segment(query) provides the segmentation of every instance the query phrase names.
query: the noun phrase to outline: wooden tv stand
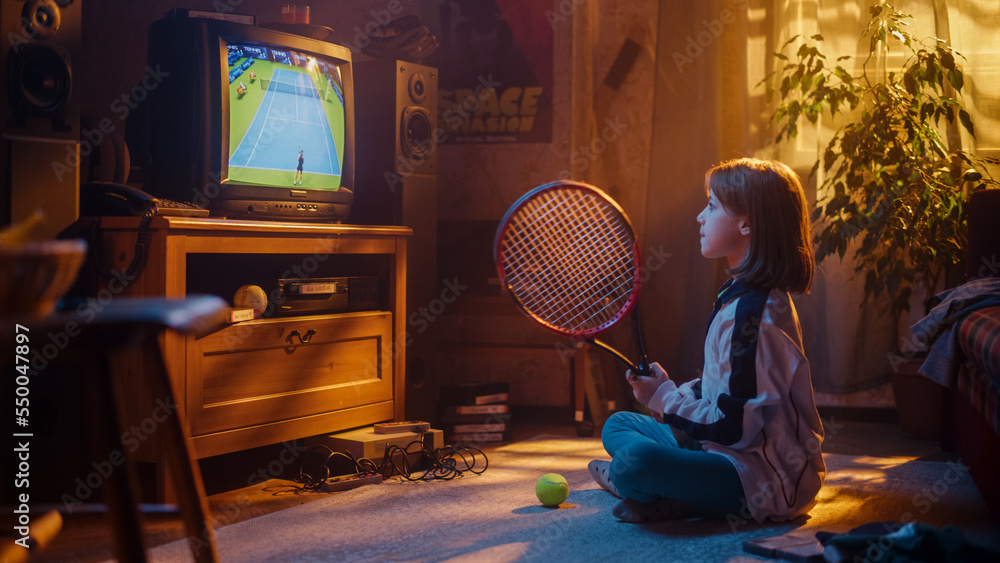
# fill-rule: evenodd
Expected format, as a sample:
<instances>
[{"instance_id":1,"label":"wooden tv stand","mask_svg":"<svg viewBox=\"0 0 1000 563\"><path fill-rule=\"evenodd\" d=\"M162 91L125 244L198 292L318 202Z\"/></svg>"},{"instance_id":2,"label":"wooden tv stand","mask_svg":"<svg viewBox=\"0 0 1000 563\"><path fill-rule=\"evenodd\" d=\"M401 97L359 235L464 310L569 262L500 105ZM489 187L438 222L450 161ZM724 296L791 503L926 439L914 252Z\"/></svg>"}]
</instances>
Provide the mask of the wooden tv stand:
<instances>
[{"instance_id":1,"label":"wooden tv stand","mask_svg":"<svg viewBox=\"0 0 1000 563\"><path fill-rule=\"evenodd\" d=\"M155 217L149 225L149 251L144 270L134 280L114 279L102 283L96 302L119 295L181 297L188 294L213 293L231 302L237 288L245 284L260 285L273 298L279 277L319 278L363 275L378 277L380 288L378 306L365 310L314 315L273 317L241 322L200 337L168 333L161 343L180 411L186 416L197 459L404 417L406 246L411 230L405 227L238 221L209 218ZM105 217L100 219L100 250L106 268L125 273L133 258L139 220L132 217ZM135 393L141 394L143 363L149 359L128 355L120 360L118 369L134 370ZM160 462L154 431L136 452L140 460ZM156 412L140 406L129 417L142 422ZM160 471L158 497L170 497ZM94 227L94 218L80 220L84 234Z\"/></svg>"}]
</instances>

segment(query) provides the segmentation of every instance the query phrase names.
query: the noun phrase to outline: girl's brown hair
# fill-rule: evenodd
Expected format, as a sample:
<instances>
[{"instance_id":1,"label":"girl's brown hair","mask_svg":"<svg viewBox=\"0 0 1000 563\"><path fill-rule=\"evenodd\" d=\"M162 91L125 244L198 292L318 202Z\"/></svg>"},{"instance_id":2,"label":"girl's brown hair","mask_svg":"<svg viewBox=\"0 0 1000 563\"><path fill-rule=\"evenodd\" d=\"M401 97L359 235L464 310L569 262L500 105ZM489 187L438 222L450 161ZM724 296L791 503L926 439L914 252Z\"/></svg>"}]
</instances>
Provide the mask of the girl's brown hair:
<instances>
[{"instance_id":1,"label":"girl's brown hair","mask_svg":"<svg viewBox=\"0 0 1000 563\"><path fill-rule=\"evenodd\" d=\"M748 252L743 262L728 273L753 286L779 289L791 292L808 293L815 269L815 263L810 231L808 205L799 177L786 165L779 162L747 158L726 161L706 172L706 188L732 214L747 216L750 226L750 242Z\"/></svg>"}]
</instances>

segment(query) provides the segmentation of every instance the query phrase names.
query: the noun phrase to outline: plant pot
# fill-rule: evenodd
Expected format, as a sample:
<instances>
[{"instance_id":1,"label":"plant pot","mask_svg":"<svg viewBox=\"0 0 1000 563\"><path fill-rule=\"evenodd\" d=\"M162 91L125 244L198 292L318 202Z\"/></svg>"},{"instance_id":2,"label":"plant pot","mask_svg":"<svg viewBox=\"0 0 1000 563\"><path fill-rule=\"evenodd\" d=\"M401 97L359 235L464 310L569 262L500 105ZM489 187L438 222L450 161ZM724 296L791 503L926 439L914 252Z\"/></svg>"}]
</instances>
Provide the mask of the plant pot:
<instances>
[{"instance_id":1,"label":"plant pot","mask_svg":"<svg viewBox=\"0 0 1000 563\"><path fill-rule=\"evenodd\" d=\"M923 440L940 440L942 429L942 407L945 396L945 388L917 372L926 358L922 355L892 363L890 377L902 434L906 437Z\"/></svg>"}]
</instances>

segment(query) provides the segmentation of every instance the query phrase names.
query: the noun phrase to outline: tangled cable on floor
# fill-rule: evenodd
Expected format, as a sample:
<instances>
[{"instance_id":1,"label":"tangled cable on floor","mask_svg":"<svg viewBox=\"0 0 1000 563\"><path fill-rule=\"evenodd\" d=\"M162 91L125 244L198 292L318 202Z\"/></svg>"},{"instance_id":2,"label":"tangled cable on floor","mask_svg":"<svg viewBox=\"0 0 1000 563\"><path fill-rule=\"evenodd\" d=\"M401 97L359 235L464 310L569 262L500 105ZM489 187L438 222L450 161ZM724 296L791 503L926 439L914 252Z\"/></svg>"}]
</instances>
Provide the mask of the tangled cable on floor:
<instances>
[{"instance_id":1,"label":"tangled cable on floor","mask_svg":"<svg viewBox=\"0 0 1000 563\"><path fill-rule=\"evenodd\" d=\"M379 465L369 458L357 458L349 452L336 452L324 445L315 447L306 453L298 474L294 480L299 484L284 492L308 492L321 490L327 480L334 476L331 462L343 459L353 467L356 473L364 475L380 474L384 480L397 474L409 481L450 480L467 473L478 474L485 472L489 464L488 458L482 450L470 445L459 446L447 445L436 449L426 445L422 435L404 447L387 444L382 461ZM421 469L414 470L411 466L409 457L419 455L414 466ZM483 467L478 467L481 458Z\"/></svg>"}]
</instances>

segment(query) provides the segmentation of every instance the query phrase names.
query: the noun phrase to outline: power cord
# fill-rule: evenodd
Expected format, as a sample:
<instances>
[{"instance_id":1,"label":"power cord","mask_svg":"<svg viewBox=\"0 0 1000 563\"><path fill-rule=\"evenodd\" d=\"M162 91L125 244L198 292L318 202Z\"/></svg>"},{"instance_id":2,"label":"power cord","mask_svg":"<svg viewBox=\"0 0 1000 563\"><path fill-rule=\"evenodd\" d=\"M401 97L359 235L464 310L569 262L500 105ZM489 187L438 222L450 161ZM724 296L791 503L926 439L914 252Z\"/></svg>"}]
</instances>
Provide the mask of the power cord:
<instances>
[{"instance_id":1,"label":"power cord","mask_svg":"<svg viewBox=\"0 0 1000 563\"><path fill-rule=\"evenodd\" d=\"M294 482L298 485L275 487L275 494L314 492L322 490L327 481L334 477L333 462L345 461L359 476L380 475L384 480L397 474L408 481L450 480L468 473L480 474L486 471L489 463L487 455L477 447L447 445L440 448L432 448L425 443L422 435L403 447L387 444L380 464L368 458L357 458L349 452L336 452L324 445L316 446L306 453ZM409 457L419 455L416 465L423 471L411 469Z\"/></svg>"}]
</instances>

